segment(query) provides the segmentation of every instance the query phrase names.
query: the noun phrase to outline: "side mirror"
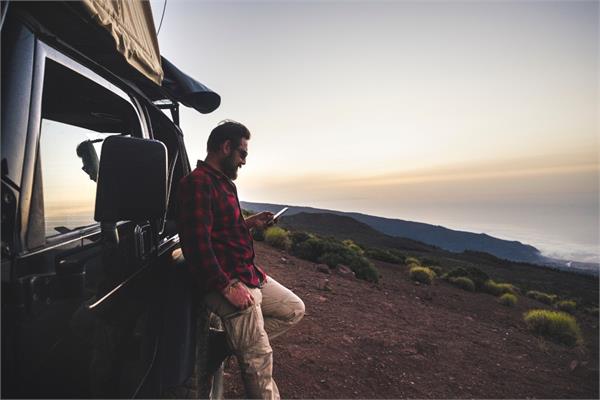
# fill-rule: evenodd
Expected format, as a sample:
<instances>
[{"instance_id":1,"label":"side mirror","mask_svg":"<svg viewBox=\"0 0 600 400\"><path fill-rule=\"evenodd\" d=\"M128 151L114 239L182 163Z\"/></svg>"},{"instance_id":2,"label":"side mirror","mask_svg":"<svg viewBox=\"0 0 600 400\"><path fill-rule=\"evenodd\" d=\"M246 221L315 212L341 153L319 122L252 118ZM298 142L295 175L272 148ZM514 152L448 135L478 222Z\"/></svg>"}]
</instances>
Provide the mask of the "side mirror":
<instances>
[{"instance_id":1,"label":"side mirror","mask_svg":"<svg viewBox=\"0 0 600 400\"><path fill-rule=\"evenodd\" d=\"M110 136L104 140L99 170L94 219L99 222L112 223L125 220L140 221L161 219L165 216L167 200L167 149L161 141L120 136Z\"/></svg>"}]
</instances>

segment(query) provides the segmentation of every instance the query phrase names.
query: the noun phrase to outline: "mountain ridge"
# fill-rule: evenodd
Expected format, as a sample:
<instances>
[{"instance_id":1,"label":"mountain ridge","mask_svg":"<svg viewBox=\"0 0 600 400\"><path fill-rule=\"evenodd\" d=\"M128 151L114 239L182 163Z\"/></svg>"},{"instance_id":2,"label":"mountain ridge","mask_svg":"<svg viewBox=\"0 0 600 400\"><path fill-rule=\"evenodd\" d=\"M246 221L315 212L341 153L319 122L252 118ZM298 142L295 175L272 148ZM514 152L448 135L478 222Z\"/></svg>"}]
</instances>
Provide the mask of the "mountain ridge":
<instances>
[{"instance_id":1,"label":"mountain ridge","mask_svg":"<svg viewBox=\"0 0 600 400\"><path fill-rule=\"evenodd\" d=\"M496 238L484 233L476 233L449 229L442 226L376 216L355 212L347 212L310 207L241 201L243 208L255 211L267 211L276 212L284 206L290 207L285 216L291 216L302 212L307 213L326 213L347 216L367 225L379 232L391 236L405 238L420 242L453 252L459 253L466 250L486 252L503 259L541 264L547 261L538 249L533 246L516 241L512 241Z\"/></svg>"}]
</instances>

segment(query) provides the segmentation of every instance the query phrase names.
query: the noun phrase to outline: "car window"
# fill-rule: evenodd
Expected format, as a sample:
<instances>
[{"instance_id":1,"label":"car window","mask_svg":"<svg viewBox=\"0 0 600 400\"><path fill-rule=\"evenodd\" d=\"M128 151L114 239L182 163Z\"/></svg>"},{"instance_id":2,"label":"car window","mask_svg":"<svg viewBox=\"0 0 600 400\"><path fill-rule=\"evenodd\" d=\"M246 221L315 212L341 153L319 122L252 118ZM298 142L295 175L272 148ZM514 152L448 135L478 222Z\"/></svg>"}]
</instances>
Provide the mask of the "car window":
<instances>
[{"instance_id":1,"label":"car window","mask_svg":"<svg viewBox=\"0 0 600 400\"><path fill-rule=\"evenodd\" d=\"M111 135L136 135L140 129L138 116L130 103L104 87L53 61L47 59L42 104L42 116L39 147L39 157L42 175L45 233L45 237L52 237L94 224L94 211L97 176L102 145L105 138Z\"/></svg>"}]
</instances>

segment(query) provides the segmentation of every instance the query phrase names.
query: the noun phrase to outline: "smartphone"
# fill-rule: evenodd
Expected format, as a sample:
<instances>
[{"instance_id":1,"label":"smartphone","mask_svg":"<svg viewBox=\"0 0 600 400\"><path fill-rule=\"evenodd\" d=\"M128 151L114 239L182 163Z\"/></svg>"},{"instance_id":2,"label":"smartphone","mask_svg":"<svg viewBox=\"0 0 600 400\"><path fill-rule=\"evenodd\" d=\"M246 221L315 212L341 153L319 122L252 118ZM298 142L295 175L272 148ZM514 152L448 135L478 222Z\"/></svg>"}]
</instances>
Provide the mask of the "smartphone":
<instances>
[{"instance_id":1,"label":"smartphone","mask_svg":"<svg viewBox=\"0 0 600 400\"><path fill-rule=\"evenodd\" d=\"M274 222L283 214L289 209L289 207L285 207L283 208L273 216L272 221Z\"/></svg>"}]
</instances>

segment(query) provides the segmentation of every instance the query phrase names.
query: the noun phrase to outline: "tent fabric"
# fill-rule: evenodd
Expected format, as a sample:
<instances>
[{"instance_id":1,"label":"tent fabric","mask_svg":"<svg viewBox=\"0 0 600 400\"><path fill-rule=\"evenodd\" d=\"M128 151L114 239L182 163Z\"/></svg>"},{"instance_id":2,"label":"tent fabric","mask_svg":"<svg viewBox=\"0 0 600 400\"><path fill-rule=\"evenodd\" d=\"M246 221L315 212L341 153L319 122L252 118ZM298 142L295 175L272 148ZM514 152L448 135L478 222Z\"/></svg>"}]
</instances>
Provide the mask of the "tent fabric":
<instances>
[{"instance_id":1,"label":"tent fabric","mask_svg":"<svg viewBox=\"0 0 600 400\"><path fill-rule=\"evenodd\" d=\"M162 84L164 74L162 67L157 37L149 1L145 0L139 1L117 0L82 0L84 7L96 21L110 33L116 43L116 48L124 57L129 64L158 85Z\"/></svg>"},{"instance_id":2,"label":"tent fabric","mask_svg":"<svg viewBox=\"0 0 600 400\"><path fill-rule=\"evenodd\" d=\"M170 62L166 58L162 57L162 63L164 70L163 88L170 96L187 107L193 108L201 113L206 114L215 110L219 107L221 100L220 96L204 85L183 72Z\"/></svg>"}]
</instances>

